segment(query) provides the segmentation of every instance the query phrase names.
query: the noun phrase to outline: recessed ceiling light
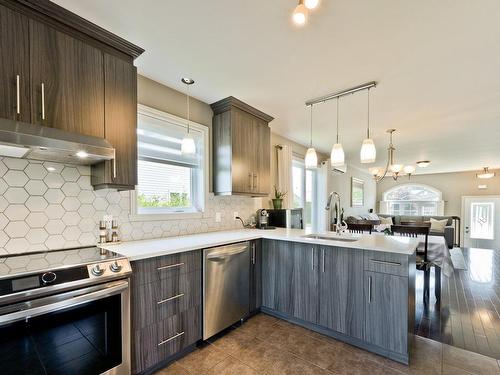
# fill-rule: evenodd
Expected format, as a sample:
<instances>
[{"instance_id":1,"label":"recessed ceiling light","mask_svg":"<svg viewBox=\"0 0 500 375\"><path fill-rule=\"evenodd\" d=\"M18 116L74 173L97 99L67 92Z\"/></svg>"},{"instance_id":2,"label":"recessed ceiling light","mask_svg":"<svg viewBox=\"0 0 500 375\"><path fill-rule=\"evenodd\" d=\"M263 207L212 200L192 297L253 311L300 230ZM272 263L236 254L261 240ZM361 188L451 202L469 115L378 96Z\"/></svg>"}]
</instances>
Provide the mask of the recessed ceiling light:
<instances>
[{"instance_id":1,"label":"recessed ceiling light","mask_svg":"<svg viewBox=\"0 0 500 375\"><path fill-rule=\"evenodd\" d=\"M424 161L418 161L416 164L421 168L425 168L429 166L431 162L427 160L422 160Z\"/></svg>"},{"instance_id":2,"label":"recessed ceiling light","mask_svg":"<svg viewBox=\"0 0 500 375\"><path fill-rule=\"evenodd\" d=\"M185 84L189 85L194 84L194 80L190 78L184 77L180 79L182 80L181 81Z\"/></svg>"},{"instance_id":3,"label":"recessed ceiling light","mask_svg":"<svg viewBox=\"0 0 500 375\"><path fill-rule=\"evenodd\" d=\"M76 154L76 156L80 158L84 158L88 157L88 153L82 150L80 152L79 150Z\"/></svg>"},{"instance_id":4,"label":"recessed ceiling light","mask_svg":"<svg viewBox=\"0 0 500 375\"><path fill-rule=\"evenodd\" d=\"M488 167L484 167L482 172L476 174L476 177L480 179L489 179L495 177L495 172L490 172Z\"/></svg>"}]
</instances>

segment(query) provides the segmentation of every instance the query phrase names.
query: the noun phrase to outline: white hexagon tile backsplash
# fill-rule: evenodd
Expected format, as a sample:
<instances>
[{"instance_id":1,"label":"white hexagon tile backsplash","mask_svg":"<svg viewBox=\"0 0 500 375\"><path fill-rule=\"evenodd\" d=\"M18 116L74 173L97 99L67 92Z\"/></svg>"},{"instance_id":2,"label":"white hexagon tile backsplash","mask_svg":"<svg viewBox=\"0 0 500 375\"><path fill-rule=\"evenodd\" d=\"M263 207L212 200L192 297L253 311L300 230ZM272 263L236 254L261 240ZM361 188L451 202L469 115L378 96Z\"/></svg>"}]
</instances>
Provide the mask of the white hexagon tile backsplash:
<instances>
[{"instance_id":1,"label":"white hexagon tile backsplash","mask_svg":"<svg viewBox=\"0 0 500 375\"><path fill-rule=\"evenodd\" d=\"M130 210L130 192L118 192L114 190L100 190L94 191L90 183L90 166L78 166L11 158L0 158L0 255L83 246L94 246L98 237L98 223L104 215L112 215L118 221L121 240L134 240L163 237L236 228L240 228L241 224L233 219L233 212L237 211L242 217L247 218L254 214L255 210L254 198L233 196L223 197L215 197L210 193L202 219L135 221L129 220ZM215 212L221 212L221 222L215 222ZM54 167L54 171L48 171L47 167Z\"/></svg>"}]
</instances>

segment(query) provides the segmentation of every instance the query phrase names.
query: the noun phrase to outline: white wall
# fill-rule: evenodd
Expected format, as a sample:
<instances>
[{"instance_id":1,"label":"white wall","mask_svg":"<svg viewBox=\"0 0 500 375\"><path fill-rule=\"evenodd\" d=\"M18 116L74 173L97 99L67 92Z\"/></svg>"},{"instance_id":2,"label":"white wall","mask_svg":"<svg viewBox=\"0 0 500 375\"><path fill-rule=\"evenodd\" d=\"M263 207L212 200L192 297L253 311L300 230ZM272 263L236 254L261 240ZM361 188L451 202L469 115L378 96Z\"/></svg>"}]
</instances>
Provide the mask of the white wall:
<instances>
[{"instance_id":1,"label":"white wall","mask_svg":"<svg viewBox=\"0 0 500 375\"><path fill-rule=\"evenodd\" d=\"M331 181L330 185L332 189L340 194L341 200L341 207L345 209L344 218L351 216L369 213L369 209L373 209L376 213L377 201L377 185L373 178L369 173L355 167L348 165L346 173L341 175L335 174L331 174ZM353 177L364 181L364 206L360 207L351 207L351 180Z\"/></svg>"}]
</instances>

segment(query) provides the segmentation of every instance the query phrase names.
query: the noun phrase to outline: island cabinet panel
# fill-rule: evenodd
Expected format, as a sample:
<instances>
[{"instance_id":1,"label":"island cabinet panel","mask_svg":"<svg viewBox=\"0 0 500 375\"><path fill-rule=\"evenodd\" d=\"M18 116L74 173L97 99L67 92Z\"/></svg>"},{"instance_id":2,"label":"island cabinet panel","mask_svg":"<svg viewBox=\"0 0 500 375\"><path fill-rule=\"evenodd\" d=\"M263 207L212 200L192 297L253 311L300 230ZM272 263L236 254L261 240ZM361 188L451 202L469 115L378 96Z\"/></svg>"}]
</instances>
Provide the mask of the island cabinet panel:
<instances>
[{"instance_id":1,"label":"island cabinet panel","mask_svg":"<svg viewBox=\"0 0 500 375\"><path fill-rule=\"evenodd\" d=\"M365 272L365 277L366 293L365 297L366 315L366 341L381 348L406 356L408 353L408 332L409 328L408 309L408 278L399 276L375 272Z\"/></svg>"},{"instance_id":2,"label":"island cabinet panel","mask_svg":"<svg viewBox=\"0 0 500 375\"><path fill-rule=\"evenodd\" d=\"M363 274L363 251L354 251L350 249L343 248L322 246L320 250L321 264L319 275L319 325L350 336L360 339L364 339L364 332L365 328Z\"/></svg>"},{"instance_id":3,"label":"island cabinet panel","mask_svg":"<svg viewBox=\"0 0 500 375\"><path fill-rule=\"evenodd\" d=\"M289 256L293 258L293 262L292 283L290 287L292 291L293 309L293 316L297 318L314 324L318 323L318 312L320 303L319 288L319 264L318 247L315 245L300 243L290 243Z\"/></svg>"},{"instance_id":4,"label":"island cabinet panel","mask_svg":"<svg viewBox=\"0 0 500 375\"><path fill-rule=\"evenodd\" d=\"M262 263L262 305L278 312L292 316L294 307L292 286L293 278L293 269L294 259L293 254L290 250L291 243L283 241L263 240Z\"/></svg>"},{"instance_id":5,"label":"island cabinet panel","mask_svg":"<svg viewBox=\"0 0 500 375\"><path fill-rule=\"evenodd\" d=\"M250 272L250 313L255 312L259 310L262 304L262 240L258 239L251 242Z\"/></svg>"},{"instance_id":6,"label":"island cabinet panel","mask_svg":"<svg viewBox=\"0 0 500 375\"><path fill-rule=\"evenodd\" d=\"M13 11L0 4L0 113L0 117L29 123L31 114L29 95L30 84L29 61L29 22L28 18L21 14Z\"/></svg>"},{"instance_id":7,"label":"island cabinet panel","mask_svg":"<svg viewBox=\"0 0 500 375\"><path fill-rule=\"evenodd\" d=\"M31 94L31 121L36 124L55 128L71 132L103 138L105 133L104 128L104 82L103 55L102 51L50 26L34 20L29 20L30 48Z\"/></svg>"}]
</instances>

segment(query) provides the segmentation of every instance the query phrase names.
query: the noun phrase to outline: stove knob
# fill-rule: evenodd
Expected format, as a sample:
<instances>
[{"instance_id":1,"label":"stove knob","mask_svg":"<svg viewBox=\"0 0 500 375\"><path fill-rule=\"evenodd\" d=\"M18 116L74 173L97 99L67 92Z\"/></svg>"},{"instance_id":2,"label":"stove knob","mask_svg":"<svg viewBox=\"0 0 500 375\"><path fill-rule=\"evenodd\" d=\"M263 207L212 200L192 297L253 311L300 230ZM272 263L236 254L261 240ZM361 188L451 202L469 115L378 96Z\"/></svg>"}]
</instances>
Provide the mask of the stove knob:
<instances>
[{"instance_id":1,"label":"stove knob","mask_svg":"<svg viewBox=\"0 0 500 375\"><path fill-rule=\"evenodd\" d=\"M96 264L91 270L92 274L95 276L100 276L104 273L105 269L101 268L99 264Z\"/></svg>"},{"instance_id":2,"label":"stove knob","mask_svg":"<svg viewBox=\"0 0 500 375\"><path fill-rule=\"evenodd\" d=\"M48 284L53 283L56 279L56 274L52 272L47 272L43 274L41 278L43 283L44 284Z\"/></svg>"},{"instance_id":3,"label":"stove knob","mask_svg":"<svg viewBox=\"0 0 500 375\"><path fill-rule=\"evenodd\" d=\"M116 261L114 261L110 266L110 270L113 272L120 272L122 268L122 266Z\"/></svg>"}]
</instances>

